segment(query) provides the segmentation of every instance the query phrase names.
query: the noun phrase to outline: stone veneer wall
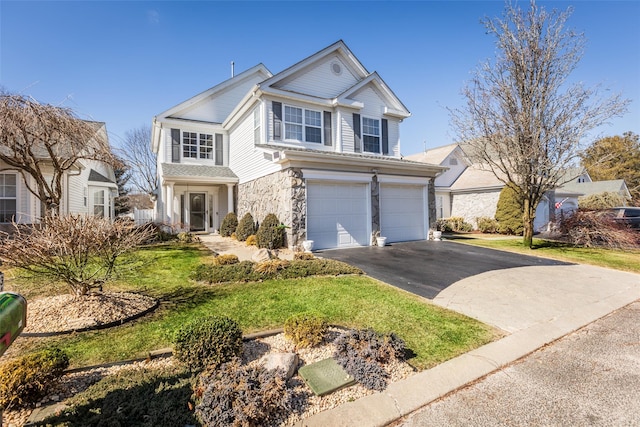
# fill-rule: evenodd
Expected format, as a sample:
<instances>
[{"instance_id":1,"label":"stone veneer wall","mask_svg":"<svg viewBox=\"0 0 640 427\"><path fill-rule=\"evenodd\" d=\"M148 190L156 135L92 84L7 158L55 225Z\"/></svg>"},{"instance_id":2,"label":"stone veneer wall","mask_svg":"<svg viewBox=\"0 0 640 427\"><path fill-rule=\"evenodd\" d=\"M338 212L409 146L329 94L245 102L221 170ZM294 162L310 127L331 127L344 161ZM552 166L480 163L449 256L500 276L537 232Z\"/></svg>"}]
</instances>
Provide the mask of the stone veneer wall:
<instances>
[{"instance_id":1,"label":"stone veneer wall","mask_svg":"<svg viewBox=\"0 0 640 427\"><path fill-rule=\"evenodd\" d=\"M286 245L291 248L296 247L306 238L306 189L301 170L290 168L238 185L237 190L237 214L239 219L248 212L260 223L270 213L275 214L282 223L287 226L286 233Z\"/></svg>"},{"instance_id":2,"label":"stone veneer wall","mask_svg":"<svg viewBox=\"0 0 640 427\"><path fill-rule=\"evenodd\" d=\"M427 186L427 192L428 214L429 223L428 226L429 230L435 229L435 225L437 218L436 200L435 191L435 186L434 182L435 178L431 178Z\"/></svg>"},{"instance_id":3,"label":"stone veneer wall","mask_svg":"<svg viewBox=\"0 0 640 427\"><path fill-rule=\"evenodd\" d=\"M477 223L476 218L481 217L485 217L494 218L500 193L499 191L465 194L456 194L452 195L451 217L463 217L465 221L473 225L474 229L477 228Z\"/></svg>"},{"instance_id":4,"label":"stone veneer wall","mask_svg":"<svg viewBox=\"0 0 640 427\"><path fill-rule=\"evenodd\" d=\"M374 175L370 186L371 190L371 203L372 225L372 235L371 244L372 246L376 244L375 241L376 234L380 231L380 202L379 191L380 187L377 175Z\"/></svg>"}]
</instances>

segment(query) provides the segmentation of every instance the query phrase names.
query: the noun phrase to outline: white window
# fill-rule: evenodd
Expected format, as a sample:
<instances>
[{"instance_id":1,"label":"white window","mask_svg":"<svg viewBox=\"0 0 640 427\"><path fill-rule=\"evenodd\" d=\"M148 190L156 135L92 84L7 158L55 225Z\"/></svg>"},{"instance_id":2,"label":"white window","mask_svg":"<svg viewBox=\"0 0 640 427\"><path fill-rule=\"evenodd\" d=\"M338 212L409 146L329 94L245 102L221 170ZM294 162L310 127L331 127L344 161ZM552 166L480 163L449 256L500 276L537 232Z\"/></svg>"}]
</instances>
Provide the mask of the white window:
<instances>
[{"instance_id":1,"label":"white window","mask_svg":"<svg viewBox=\"0 0 640 427\"><path fill-rule=\"evenodd\" d=\"M195 158L210 160L214 159L214 140L212 134L206 134L191 132L182 132L183 158Z\"/></svg>"},{"instance_id":2,"label":"white window","mask_svg":"<svg viewBox=\"0 0 640 427\"><path fill-rule=\"evenodd\" d=\"M15 218L17 203L17 174L6 174L0 173L0 223L5 223L10 222Z\"/></svg>"},{"instance_id":3,"label":"white window","mask_svg":"<svg viewBox=\"0 0 640 427\"><path fill-rule=\"evenodd\" d=\"M381 153L380 134L380 120L363 117L362 120L363 146L365 152L377 153Z\"/></svg>"},{"instance_id":4,"label":"white window","mask_svg":"<svg viewBox=\"0 0 640 427\"><path fill-rule=\"evenodd\" d=\"M105 197L104 190L98 190L94 192L93 209L94 215L100 217L104 217L105 207Z\"/></svg>"},{"instance_id":5,"label":"white window","mask_svg":"<svg viewBox=\"0 0 640 427\"><path fill-rule=\"evenodd\" d=\"M285 106L284 118L285 128L285 139L303 142L322 143L322 115L320 111L308 110L289 106Z\"/></svg>"}]
</instances>

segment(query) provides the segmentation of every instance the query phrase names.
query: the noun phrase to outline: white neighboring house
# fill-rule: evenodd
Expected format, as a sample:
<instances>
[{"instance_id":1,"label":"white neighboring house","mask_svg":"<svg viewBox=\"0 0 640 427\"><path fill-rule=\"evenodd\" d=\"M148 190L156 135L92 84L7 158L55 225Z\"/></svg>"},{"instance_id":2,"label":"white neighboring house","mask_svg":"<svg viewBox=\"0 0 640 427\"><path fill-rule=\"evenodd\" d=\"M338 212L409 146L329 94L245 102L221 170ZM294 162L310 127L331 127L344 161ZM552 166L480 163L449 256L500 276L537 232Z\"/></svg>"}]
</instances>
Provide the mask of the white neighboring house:
<instances>
[{"instance_id":1,"label":"white neighboring house","mask_svg":"<svg viewBox=\"0 0 640 427\"><path fill-rule=\"evenodd\" d=\"M256 221L262 221L268 213L274 213L287 228L287 245L296 247L304 240L314 240L315 249L368 245L378 230L389 242L427 239L430 221L435 221L433 198L433 180L442 167L402 159L400 155L400 123L411 114L377 73L368 71L341 40L274 75L261 63L156 116L152 128L152 147L158 158L159 193L156 206L158 220L171 224L180 224L193 231L215 232L228 212L237 212L238 217L250 212Z\"/></svg>"},{"instance_id":2,"label":"white neighboring house","mask_svg":"<svg viewBox=\"0 0 640 427\"><path fill-rule=\"evenodd\" d=\"M79 160L76 165L63 176L63 195L60 208L60 214L91 214L110 218L114 218L114 199L118 194L115 176L112 166L105 163L92 160ZM38 198L29 191L18 171L9 169L6 164L0 161L0 228L6 228L13 221L20 224L30 224L38 222L44 212L44 208ZM108 138L105 123L92 122L96 128L95 140L108 145ZM33 179L27 175L31 186L35 187ZM47 157L43 157L45 164Z\"/></svg>"},{"instance_id":3,"label":"white neighboring house","mask_svg":"<svg viewBox=\"0 0 640 427\"><path fill-rule=\"evenodd\" d=\"M429 163L435 163L450 169L435 179L436 210L437 218L460 217L477 228L477 218L482 217L494 218L500 193L504 187L504 183L497 178L491 171L483 169L469 160L460 144L451 144L404 157L411 160ZM544 195L536 210L534 225L534 231L545 231L554 215L575 210L578 206L578 197L584 195L586 187L579 187L583 183L592 181L582 169L572 169L566 172L572 176L571 183L576 182L578 186L569 185L561 186Z\"/></svg>"}]
</instances>

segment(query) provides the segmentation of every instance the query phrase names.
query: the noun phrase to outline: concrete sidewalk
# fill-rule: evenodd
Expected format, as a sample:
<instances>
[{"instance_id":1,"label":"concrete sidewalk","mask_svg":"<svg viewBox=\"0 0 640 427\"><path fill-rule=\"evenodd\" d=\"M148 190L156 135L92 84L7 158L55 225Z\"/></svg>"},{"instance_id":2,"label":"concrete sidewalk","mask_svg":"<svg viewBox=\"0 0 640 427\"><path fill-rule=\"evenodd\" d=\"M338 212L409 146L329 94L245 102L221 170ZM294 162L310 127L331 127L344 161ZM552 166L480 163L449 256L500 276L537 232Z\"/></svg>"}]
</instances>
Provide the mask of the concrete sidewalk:
<instances>
[{"instance_id":1,"label":"concrete sidewalk","mask_svg":"<svg viewBox=\"0 0 640 427\"><path fill-rule=\"evenodd\" d=\"M483 377L574 331L620 308L640 299L640 275L584 265L526 267L492 271L464 279L452 285L434 299L434 303L458 311L507 331L510 335L403 380L392 384L384 391L315 415L296 425L309 427L340 426L383 426L401 418L439 398Z\"/></svg>"}]
</instances>

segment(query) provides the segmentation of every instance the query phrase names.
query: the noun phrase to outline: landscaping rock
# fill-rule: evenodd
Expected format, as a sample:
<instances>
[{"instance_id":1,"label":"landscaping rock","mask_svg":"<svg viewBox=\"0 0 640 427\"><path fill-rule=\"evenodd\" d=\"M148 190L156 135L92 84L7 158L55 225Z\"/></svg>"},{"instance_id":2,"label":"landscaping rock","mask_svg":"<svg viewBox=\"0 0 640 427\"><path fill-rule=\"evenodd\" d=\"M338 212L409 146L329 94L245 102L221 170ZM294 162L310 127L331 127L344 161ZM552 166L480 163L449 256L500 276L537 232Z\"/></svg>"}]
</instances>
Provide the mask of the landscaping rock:
<instances>
[{"instance_id":1,"label":"landscaping rock","mask_svg":"<svg viewBox=\"0 0 640 427\"><path fill-rule=\"evenodd\" d=\"M282 369L286 374L286 380L290 379L294 374L296 370L298 363L298 355L294 353L270 353L263 356L260 360L260 364L262 364L266 369L271 370Z\"/></svg>"},{"instance_id":2,"label":"landscaping rock","mask_svg":"<svg viewBox=\"0 0 640 427\"><path fill-rule=\"evenodd\" d=\"M262 248L255 252L252 256L252 260L257 263L267 261L271 259L271 255L268 249L264 248Z\"/></svg>"}]
</instances>

